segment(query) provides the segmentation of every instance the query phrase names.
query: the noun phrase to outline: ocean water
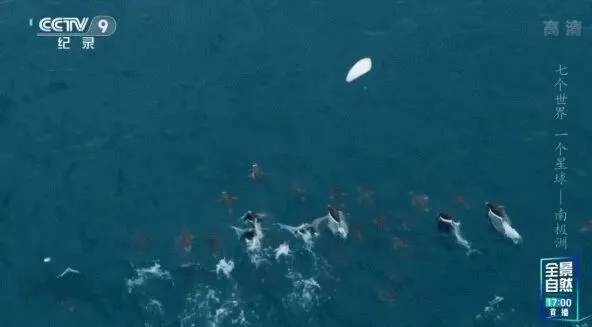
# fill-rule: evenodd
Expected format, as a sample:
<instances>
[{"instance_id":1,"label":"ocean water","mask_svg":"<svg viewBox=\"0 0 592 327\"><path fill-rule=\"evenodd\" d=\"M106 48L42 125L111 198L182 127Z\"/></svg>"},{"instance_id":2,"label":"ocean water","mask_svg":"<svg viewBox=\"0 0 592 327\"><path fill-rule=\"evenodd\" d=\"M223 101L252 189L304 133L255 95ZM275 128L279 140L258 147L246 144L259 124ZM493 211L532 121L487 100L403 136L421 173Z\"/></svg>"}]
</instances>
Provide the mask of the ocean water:
<instances>
[{"instance_id":1,"label":"ocean water","mask_svg":"<svg viewBox=\"0 0 592 327\"><path fill-rule=\"evenodd\" d=\"M582 314L592 314L592 236L578 231L589 219L592 125L589 101L592 66L590 1L353 1L349 0L253 1L13 1L0 2L0 326L236 326L530 326L553 325L539 320L539 258L563 255L579 255L582 266ZM75 37L70 51L57 50L55 37L37 37L28 23L30 17L111 15L119 22L115 35L97 40L94 51L81 51ZM344 241L323 228L312 250L273 223L296 225L324 215L332 189L345 191L342 210L349 214L350 234ZM568 215L568 251L554 248L554 213L558 207L558 187L553 181L557 133L567 133L568 182L562 196ZM267 211L261 255L266 261L256 266L230 227L247 209ZM525 243L516 246L490 230L483 203L487 200L504 204ZM463 234L481 254L466 256L464 249L436 233L437 212L446 210L462 223ZM562 121L554 120L558 65L568 66L568 116ZM582 35L549 37L543 35L543 20L581 20ZM363 56L373 58L373 71L350 84L343 81L350 66ZM251 163L256 162L268 173L260 185L248 178ZM412 205L410 193L429 195L429 212ZM218 200L224 190L236 197L231 215ZM228 277L215 271L218 261L225 258L235 264ZM272 250L286 241L292 254L275 260ZM373 204L358 200L358 186L373 191ZM304 202L292 194L293 182L307 189ZM505 298L492 312L483 312L495 295ZM380 229L372 218L384 214L387 228ZM68 266L80 272L56 279ZM180 249L178 240L191 242L192 248ZM459 205L454 196L462 196L467 205Z\"/></svg>"}]
</instances>

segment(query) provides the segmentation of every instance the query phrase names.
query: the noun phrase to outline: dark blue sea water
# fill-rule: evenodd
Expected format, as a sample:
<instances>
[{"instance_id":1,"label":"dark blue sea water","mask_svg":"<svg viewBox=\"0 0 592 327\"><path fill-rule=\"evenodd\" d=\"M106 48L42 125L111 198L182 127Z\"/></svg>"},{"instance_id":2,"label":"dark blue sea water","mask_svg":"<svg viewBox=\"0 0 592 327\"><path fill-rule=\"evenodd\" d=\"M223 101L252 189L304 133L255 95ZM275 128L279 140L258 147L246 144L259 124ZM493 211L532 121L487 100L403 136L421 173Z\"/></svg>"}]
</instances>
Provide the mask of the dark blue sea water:
<instances>
[{"instance_id":1,"label":"dark blue sea water","mask_svg":"<svg viewBox=\"0 0 592 327\"><path fill-rule=\"evenodd\" d=\"M582 315L592 313L592 235L578 232L590 215L592 115L590 110L592 11L590 1L433 1L241 0L156 2L152 1L0 1L0 326L214 326L216 309L230 312L216 326L239 325L241 309L251 326L537 326L547 324L539 319L539 258L577 254L582 262ZM296 250L302 243L267 223L266 247L289 241L294 256L254 268L229 226L247 209L269 211L271 221L295 225L323 215L333 188L345 191L344 208L353 232L343 241L323 229L312 254ZM73 38L71 51L57 50L55 37L36 37L27 20L48 16L90 16L113 15L119 23L115 36L96 40L95 51L81 51ZM568 183L564 188L564 206L568 213L568 251L555 249L554 214L558 207L558 185L553 184L555 133L567 132ZM518 246L490 231L483 204L486 199L504 204L525 241ZM435 233L435 218L441 209L461 220L465 236L483 255L465 256L463 249ZM174 281L151 280L129 292L125 281L135 276L134 268L151 266L155 259ZM554 119L558 65L568 66L568 117L560 122ZM543 20L582 20L582 36L543 36ZM373 71L353 83L344 83L345 73L361 57L373 58ZM494 315L479 323L474 319L496 294L506 298ZM181 256L174 240L184 231L194 235L192 252ZM222 257L235 261L231 280L211 272ZM247 177L251 163L256 161L269 174L260 186ZM412 206L409 191L428 194L430 213ZM231 215L217 200L224 189L238 197ZM358 186L374 191L374 205L357 201ZM54 277L70 265L83 275L59 280ZM377 212L387 216L388 231L381 231L372 221ZM296 181L306 189L306 201L295 198L290 187ZM310 295L300 287L305 279L313 277L320 288L313 287ZM220 239L220 257L211 254L207 239ZM394 236L408 244L407 250L393 250ZM471 208L455 204L453 196L461 194ZM303 277L295 281L286 277L290 271ZM220 302L204 300L210 291ZM401 227L406 220L411 232Z\"/></svg>"}]
</instances>

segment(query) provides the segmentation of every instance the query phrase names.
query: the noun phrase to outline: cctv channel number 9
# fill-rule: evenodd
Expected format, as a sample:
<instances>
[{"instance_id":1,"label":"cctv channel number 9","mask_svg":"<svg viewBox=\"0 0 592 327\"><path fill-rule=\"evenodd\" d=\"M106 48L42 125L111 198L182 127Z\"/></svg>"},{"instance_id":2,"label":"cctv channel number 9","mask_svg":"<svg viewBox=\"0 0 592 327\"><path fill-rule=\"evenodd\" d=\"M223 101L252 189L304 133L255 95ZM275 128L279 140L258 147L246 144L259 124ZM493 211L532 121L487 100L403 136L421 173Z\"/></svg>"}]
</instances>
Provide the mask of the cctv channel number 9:
<instances>
[{"instance_id":1,"label":"cctv channel number 9","mask_svg":"<svg viewBox=\"0 0 592 327\"><path fill-rule=\"evenodd\" d=\"M86 34L88 36L93 36L97 37L102 36L109 36L115 33L117 26L117 22L113 17L109 16L95 16L92 20L89 29Z\"/></svg>"}]
</instances>

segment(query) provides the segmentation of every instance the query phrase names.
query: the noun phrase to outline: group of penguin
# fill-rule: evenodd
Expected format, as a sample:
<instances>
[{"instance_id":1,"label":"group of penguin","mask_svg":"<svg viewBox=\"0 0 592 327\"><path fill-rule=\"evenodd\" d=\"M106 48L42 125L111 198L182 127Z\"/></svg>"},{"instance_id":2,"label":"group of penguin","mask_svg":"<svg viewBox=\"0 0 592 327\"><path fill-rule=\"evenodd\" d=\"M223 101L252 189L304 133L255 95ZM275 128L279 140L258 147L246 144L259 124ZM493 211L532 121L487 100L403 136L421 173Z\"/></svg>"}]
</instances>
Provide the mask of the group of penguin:
<instances>
[{"instance_id":1,"label":"group of penguin","mask_svg":"<svg viewBox=\"0 0 592 327\"><path fill-rule=\"evenodd\" d=\"M345 239L348 235L348 225L345 218L345 214L342 211L335 209L332 205L327 205L327 215L315 219L309 223L303 223L298 226L293 226L282 224L277 224L280 228L288 231L308 243L308 241L314 239L320 235L319 228L320 224L326 221L329 228L333 234ZM518 244L522 242L522 236L512 227L512 223L503 206L497 205L486 201L487 215L492 227L506 238L510 239L514 244ZM262 224L265 214L248 211L239 219L248 227L242 228L232 226L240 240L246 241L248 245L263 238L263 231ZM471 248L470 243L462 237L460 230L460 222L454 220L453 216L444 212L440 212L437 219L437 231L444 234L452 234L458 243L469 250L467 253L480 252Z\"/></svg>"},{"instance_id":2,"label":"group of penguin","mask_svg":"<svg viewBox=\"0 0 592 327\"><path fill-rule=\"evenodd\" d=\"M314 239L320 235L319 228L321 224L326 221L329 228L334 234L347 239L348 231L348 225L345 219L345 214L339 210L328 204L327 209L327 214L321 217L315 219L309 223L303 223L297 226L293 226L282 224L275 224L279 227L290 232L295 236L301 238L306 241ZM241 228L234 226L230 226L237 234L240 240L245 241L249 244L258 239L263 238L262 227L263 218L267 215L263 213L258 213L251 211L247 211L240 219L247 228Z\"/></svg>"},{"instance_id":3,"label":"group of penguin","mask_svg":"<svg viewBox=\"0 0 592 327\"><path fill-rule=\"evenodd\" d=\"M515 228L512 227L512 223L503 206L497 205L486 201L485 205L487 210L487 215L491 224L494 229L512 241L514 244L518 244L522 242L522 238ZM438 215L437 224L437 228L439 232L446 234L457 233L458 227L460 226L460 222L455 221L453 217L449 214L442 212Z\"/></svg>"}]
</instances>

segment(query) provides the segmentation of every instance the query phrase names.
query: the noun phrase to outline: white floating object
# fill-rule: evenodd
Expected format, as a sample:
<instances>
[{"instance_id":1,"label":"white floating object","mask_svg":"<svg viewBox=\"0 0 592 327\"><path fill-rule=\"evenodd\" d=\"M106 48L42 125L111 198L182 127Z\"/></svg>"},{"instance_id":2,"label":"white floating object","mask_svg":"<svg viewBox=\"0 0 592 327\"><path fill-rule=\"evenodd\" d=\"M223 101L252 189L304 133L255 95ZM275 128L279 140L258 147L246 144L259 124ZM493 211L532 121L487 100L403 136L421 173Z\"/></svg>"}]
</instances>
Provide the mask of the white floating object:
<instances>
[{"instance_id":1,"label":"white floating object","mask_svg":"<svg viewBox=\"0 0 592 327\"><path fill-rule=\"evenodd\" d=\"M475 249L473 249L469 241L465 239L461 233L460 226L461 228L461 224L460 222L452 221L453 233L457 243L458 244L466 249L467 249L466 255L470 255L471 253L475 253L480 254L481 252Z\"/></svg>"},{"instance_id":2,"label":"white floating object","mask_svg":"<svg viewBox=\"0 0 592 327\"><path fill-rule=\"evenodd\" d=\"M216 268L216 272L218 275L222 273L228 278L230 277L230 273L233 271L234 267L234 262L231 260L227 260L224 258L217 263Z\"/></svg>"},{"instance_id":3,"label":"white floating object","mask_svg":"<svg viewBox=\"0 0 592 327\"><path fill-rule=\"evenodd\" d=\"M496 230L507 238L511 240L515 244L519 244L523 242L522 237L516 229L511 225L512 223L504 208L500 207L502 211L502 216L500 216L495 213L490 209L488 211L488 216L493 226Z\"/></svg>"},{"instance_id":4,"label":"white floating object","mask_svg":"<svg viewBox=\"0 0 592 327\"><path fill-rule=\"evenodd\" d=\"M285 242L281 244L275 249L275 255L276 261L279 261L279 258L282 256L286 256L290 255L291 251L288 244Z\"/></svg>"},{"instance_id":5,"label":"white floating object","mask_svg":"<svg viewBox=\"0 0 592 327\"><path fill-rule=\"evenodd\" d=\"M494 299L490 300L488 304L489 306L493 306L505 300L504 299L504 298L500 296L494 295Z\"/></svg>"},{"instance_id":6,"label":"white floating object","mask_svg":"<svg viewBox=\"0 0 592 327\"><path fill-rule=\"evenodd\" d=\"M345 215L342 211L338 211L339 217L340 217L340 221L339 222L333 219L330 218L329 219L330 215L327 216L328 220L328 225L327 225L329 229L333 234L338 236L344 239L347 239L349 232L349 228Z\"/></svg>"},{"instance_id":7,"label":"white floating object","mask_svg":"<svg viewBox=\"0 0 592 327\"><path fill-rule=\"evenodd\" d=\"M63 277L68 274L80 274L80 272L76 270L69 267L67 267L65 271L58 275L57 278L59 278Z\"/></svg>"},{"instance_id":8,"label":"white floating object","mask_svg":"<svg viewBox=\"0 0 592 327\"><path fill-rule=\"evenodd\" d=\"M358 60L352 67L351 67L347 74L346 78L346 82L351 82L358 78L367 73L371 70L372 66L372 62L370 58L369 57Z\"/></svg>"},{"instance_id":9,"label":"white floating object","mask_svg":"<svg viewBox=\"0 0 592 327\"><path fill-rule=\"evenodd\" d=\"M44 264L45 263L47 263L51 262L51 257L47 257L43 259Z\"/></svg>"}]
</instances>

